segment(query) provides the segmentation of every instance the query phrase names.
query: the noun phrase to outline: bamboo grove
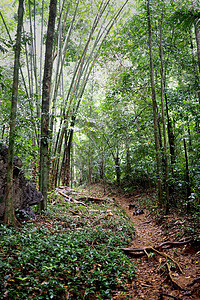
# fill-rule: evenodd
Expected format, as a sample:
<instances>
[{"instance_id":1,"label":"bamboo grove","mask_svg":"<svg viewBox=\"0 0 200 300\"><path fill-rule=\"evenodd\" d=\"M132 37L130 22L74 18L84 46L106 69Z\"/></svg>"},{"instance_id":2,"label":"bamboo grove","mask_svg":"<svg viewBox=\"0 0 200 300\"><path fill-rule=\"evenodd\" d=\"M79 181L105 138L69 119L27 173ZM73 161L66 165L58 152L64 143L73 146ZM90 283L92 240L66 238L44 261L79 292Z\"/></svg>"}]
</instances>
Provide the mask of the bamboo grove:
<instances>
[{"instance_id":1,"label":"bamboo grove","mask_svg":"<svg viewBox=\"0 0 200 300\"><path fill-rule=\"evenodd\" d=\"M0 54L1 58L0 71L0 103L1 111L0 122L1 142L9 144L9 134L14 136L14 152L22 158L27 176L38 185L44 196L44 202L40 208L45 210L47 203L47 192L54 189L59 185L76 186L101 180L112 183L116 182L127 191L138 187L152 190L156 188L158 196L158 204L167 213L172 205L177 205L177 199L181 199L189 212L192 208L199 209L200 180L199 165L199 116L200 94L199 76L200 72L200 4L196 1L167 1L151 0L141 1L81 0L33 1L22 1L24 11L20 44L20 54L17 110L16 115L16 128L13 135L10 130L10 101L12 94L14 53L16 53L16 26L19 21L16 5L10 6L7 0L1 5L0 14L1 23Z\"/></svg>"}]
</instances>

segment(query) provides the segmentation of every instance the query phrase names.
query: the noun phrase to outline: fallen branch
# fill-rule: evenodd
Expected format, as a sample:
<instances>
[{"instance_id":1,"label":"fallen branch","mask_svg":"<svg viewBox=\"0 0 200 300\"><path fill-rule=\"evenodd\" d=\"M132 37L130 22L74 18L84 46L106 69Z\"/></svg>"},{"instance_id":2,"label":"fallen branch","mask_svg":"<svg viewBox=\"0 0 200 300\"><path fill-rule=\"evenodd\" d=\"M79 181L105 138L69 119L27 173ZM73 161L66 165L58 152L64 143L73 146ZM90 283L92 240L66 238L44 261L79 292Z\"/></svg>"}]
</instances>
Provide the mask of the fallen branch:
<instances>
[{"instance_id":1,"label":"fallen branch","mask_svg":"<svg viewBox=\"0 0 200 300\"><path fill-rule=\"evenodd\" d=\"M87 206L84 202L73 199L72 200L73 202L77 204L81 204L82 205Z\"/></svg>"},{"instance_id":2,"label":"fallen branch","mask_svg":"<svg viewBox=\"0 0 200 300\"><path fill-rule=\"evenodd\" d=\"M59 194L69 200L66 201L70 202L71 201L71 197L67 195L60 191L58 191Z\"/></svg>"},{"instance_id":3,"label":"fallen branch","mask_svg":"<svg viewBox=\"0 0 200 300\"><path fill-rule=\"evenodd\" d=\"M86 206L86 204L84 202L76 200L65 194L60 191L58 193L62 196L66 198L68 202L72 202L78 204L80 204Z\"/></svg>"}]
</instances>

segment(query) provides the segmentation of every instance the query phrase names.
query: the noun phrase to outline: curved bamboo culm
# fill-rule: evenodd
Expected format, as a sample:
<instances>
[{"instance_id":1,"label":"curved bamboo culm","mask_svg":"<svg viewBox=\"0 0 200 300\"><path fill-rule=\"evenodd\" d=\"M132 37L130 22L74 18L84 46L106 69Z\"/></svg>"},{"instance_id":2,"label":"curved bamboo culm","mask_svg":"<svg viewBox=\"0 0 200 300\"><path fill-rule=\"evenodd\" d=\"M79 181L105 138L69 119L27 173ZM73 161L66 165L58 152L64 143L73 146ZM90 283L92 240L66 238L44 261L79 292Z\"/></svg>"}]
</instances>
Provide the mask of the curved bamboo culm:
<instances>
[{"instance_id":1,"label":"curved bamboo culm","mask_svg":"<svg viewBox=\"0 0 200 300\"><path fill-rule=\"evenodd\" d=\"M110 0L105 2L101 1L99 8L99 10L94 19L89 35L79 59L75 65L73 74L66 98L66 103L65 107L62 111L62 118L54 146L51 151L52 155L52 159L50 175L51 188L56 187L57 183L60 178L62 173L62 169L65 159L62 159L62 163L60 163L62 149L64 150L63 155L66 159L66 149L70 149L73 134L73 130L71 130L75 123L76 117L87 82L88 82L91 71L97 58L102 44L126 4L129 1L127 0L105 25L106 21L108 18L109 12L104 16L110 2ZM69 39L72 33L73 25L69 29L64 41L62 49L63 55L56 72L59 76L54 86L53 109L55 109L58 88L62 72L62 69ZM78 6L78 2L73 17L72 25L74 24ZM54 116L51 119L51 130L53 133L53 128ZM79 49L81 49L83 40L82 42L82 38L79 45ZM94 40L93 39L95 32L96 36ZM73 111L72 117L70 116Z\"/></svg>"}]
</instances>

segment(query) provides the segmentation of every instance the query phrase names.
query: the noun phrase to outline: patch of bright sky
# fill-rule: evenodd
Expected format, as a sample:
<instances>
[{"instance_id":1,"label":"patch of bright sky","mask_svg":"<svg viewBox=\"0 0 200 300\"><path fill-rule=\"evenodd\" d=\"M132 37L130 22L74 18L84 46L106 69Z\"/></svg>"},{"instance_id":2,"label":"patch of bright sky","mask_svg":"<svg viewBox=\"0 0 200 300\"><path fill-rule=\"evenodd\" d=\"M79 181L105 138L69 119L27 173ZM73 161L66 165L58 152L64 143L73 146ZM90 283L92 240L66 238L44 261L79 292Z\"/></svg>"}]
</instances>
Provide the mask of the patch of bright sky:
<instances>
[{"instance_id":1,"label":"patch of bright sky","mask_svg":"<svg viewBox=\"0 0 200 300\"><path fill-rule=\"evenodd\" d=\"M15 12L16 14L17 12L17 1L9 0L1 0L0 3L0 9L2 13L6 14L7 17L13 18Z\"/></svg>"}]
</instances>

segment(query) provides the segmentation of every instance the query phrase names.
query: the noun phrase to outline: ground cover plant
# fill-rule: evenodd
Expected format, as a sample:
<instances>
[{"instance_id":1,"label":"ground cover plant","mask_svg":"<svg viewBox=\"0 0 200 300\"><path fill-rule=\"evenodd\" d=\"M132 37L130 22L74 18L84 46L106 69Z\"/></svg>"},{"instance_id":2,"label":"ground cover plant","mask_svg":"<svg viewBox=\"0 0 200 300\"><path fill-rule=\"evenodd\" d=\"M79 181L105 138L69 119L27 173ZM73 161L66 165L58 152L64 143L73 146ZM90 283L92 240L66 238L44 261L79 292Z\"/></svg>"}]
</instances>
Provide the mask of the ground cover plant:
<instances>
[{"instance_id":1,"label":"ground cover plant","mask_svg":"<svg viewBox=\"0 0 200 300\"><path fill-rule=\"evenodd\" d=\"M117 206L113 200L109 200L103 203L86 202L85 205L68 203L60 197L56 197L49 205L46 214L38 217L36 221L26 221L20 229L11 228L1 225L0 230L1 239L0 250L0 299L7 299L111 299L112 293L117 290L125 291L127 282L132 280L135 276L135 266L134 261L127 257L120 249L123 246L130 244L135 230L128 216Z\"/></svg>"}]
</instances>

